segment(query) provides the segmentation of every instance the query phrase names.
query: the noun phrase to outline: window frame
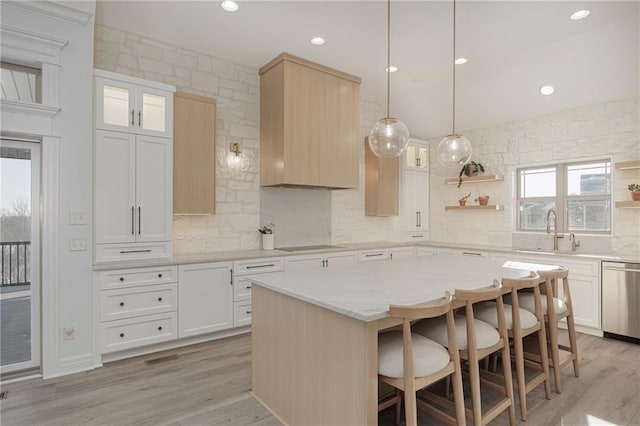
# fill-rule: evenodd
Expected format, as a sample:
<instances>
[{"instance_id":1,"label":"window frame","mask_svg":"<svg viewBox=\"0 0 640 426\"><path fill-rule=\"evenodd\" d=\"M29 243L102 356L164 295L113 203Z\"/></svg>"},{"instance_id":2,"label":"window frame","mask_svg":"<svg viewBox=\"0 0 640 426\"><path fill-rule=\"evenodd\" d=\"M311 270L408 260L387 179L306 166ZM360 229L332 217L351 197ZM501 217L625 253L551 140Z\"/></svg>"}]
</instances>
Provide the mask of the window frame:
<instances>
[{"instance_id":1,"label":"window frame","mask_svg":"<svg viewBox=\"0 0 640 426\"><path fill-rule=\"evenodd\" d=\"M546 230L526 229L522 228L520 208L523 202L554 202L559 234L570 233L601 235L612 235L613 223L613 196L612 192L613 182L612 160L609 156L605 158L588 159L577 161L565 161L517 167L515 175L516 185L516 198L515 202L516 222L516 232L546 233ZM568 195L568 170L570 166L597 164L607 162L610 174L608 193L599 195ZM600 231L592 230L569 230L569 201L609 201L609 230ZM524 171L529 171L539 169L549 169L555 167L556 179L556 196L522 198L521 174Z\"/></svg>"}]
</instances>

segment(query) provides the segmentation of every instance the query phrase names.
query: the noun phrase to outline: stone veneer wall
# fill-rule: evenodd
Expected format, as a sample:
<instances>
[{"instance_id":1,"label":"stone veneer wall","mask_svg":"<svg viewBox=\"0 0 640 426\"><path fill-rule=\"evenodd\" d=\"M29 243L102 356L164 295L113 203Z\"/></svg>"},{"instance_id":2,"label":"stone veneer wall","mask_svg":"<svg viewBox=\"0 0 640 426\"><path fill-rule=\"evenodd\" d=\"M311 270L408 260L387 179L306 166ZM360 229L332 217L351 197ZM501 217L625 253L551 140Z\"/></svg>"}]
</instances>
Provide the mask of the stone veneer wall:
<instances>
[{"instance_id":1,"label":"stone veneer wall","mask_svg":"<svg viewBox=\"0 0 640 426\"><path fill-rule=\"evenodd\" d=\"M460 168L442 168L435 159L435 152L439 139L430 140L431 151L430 218L431 240L447 242L485 244L505 246L552 247L551 238L545 235L531 235L513 234L515 215L511 199L515 194L513 174L518 165L567 161L611 156L614 162L634 160L640 160L640 115L637 97L582 107L480 129L462 132L473 144L473 160L484 163L487 173L505 175L505 180L500 182L465 185L461 188L444 184L444 178L457 176ZM618 254L636 256L640 254L640 212L636 209L617 209L612 206L613 231L611 237L579 237L584 240L580 251L607 251L611 249ZM457 198L472 191L472 200L481 192L491 196L491 203L502 204L506 207L503 212L487 211L444 211L445 205L457 205ZM627 184L640 181L640 171L621 171L613 168L613 201L630 200ZM571 246L566 237L560 242L562 250Z\"/></svg>"},{"instance_id":2,"label":"stone veneer wall","mask_svg":"<svg viewBox=\"0 0 640 426\"><path fill-rule=\"evenodd\" d=\"M217 100L216 141L216 214L209 216L175 216L174 221L174 251L177 253L259 248L258 227L266 223L260 217L259 154L259 78L257 70L204 54L164 43L134 34L96 25L94 63L97 68L175 85L178 90L212 97ZM303 244L332 241L332 222L337 224L339 241L383 240L386 236L382 224L392 219L370 220L364 217L364 170L362 165L360 172L361 190L333 191L330 196L317 190L302 190L305 197L318 197L317 203L296 203L296 217L322 224L313 235L314 241L302 242L297 234L280 240ZM268 222L278 217L284 222L291 213L291 191L278 193L276 189L270 189ZM366 132L383 113L376 104L361 101L361 128ZM242 162L238 168L227 163L230 142L240 142ZM361 164L365 158L361 153Z\"/></svg>"}]
</instances>

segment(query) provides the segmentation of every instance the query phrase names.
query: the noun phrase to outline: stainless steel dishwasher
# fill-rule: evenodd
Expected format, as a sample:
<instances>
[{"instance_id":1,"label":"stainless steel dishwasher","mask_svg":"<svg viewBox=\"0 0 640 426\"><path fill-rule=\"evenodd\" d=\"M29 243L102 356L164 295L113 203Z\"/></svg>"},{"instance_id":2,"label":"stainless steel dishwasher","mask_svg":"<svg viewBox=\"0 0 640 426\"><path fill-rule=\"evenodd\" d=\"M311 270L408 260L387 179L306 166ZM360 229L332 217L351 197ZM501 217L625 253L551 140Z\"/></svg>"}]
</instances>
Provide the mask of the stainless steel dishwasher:
<instances>
[{"instance_id":1,"label":"stainless steel dishwasher","mask_svg":"<svg viewBox=\"0 0 640 426\"><path fill-rule=\"evenodd\" d=\"M633 342L640 343L640 263L611 262L602 262L602 296L603 304L602 311L604 336Z\"/></svg>"}]
</instances>

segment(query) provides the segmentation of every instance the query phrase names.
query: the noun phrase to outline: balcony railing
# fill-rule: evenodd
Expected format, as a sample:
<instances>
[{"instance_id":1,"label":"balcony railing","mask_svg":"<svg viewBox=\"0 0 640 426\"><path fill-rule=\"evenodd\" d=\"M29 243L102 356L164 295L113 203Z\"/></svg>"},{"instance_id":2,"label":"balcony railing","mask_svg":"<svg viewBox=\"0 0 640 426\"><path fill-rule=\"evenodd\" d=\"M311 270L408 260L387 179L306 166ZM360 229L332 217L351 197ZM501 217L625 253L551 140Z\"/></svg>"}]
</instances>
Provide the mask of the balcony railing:
<instances>
[{"instance_id":1,"label":"balcony railing","mask_svg":"<svg viewBox=\"0 0 640 426\"><path fill-rule=\"evenodd\" d=\"M1 282L1 287L14 286L31 285L30 275L29 260L31 255L30 251L31 245L31 241L20 241L16 242L0 242L1 260L0 266Z\"/></svg>"}]
</instances>

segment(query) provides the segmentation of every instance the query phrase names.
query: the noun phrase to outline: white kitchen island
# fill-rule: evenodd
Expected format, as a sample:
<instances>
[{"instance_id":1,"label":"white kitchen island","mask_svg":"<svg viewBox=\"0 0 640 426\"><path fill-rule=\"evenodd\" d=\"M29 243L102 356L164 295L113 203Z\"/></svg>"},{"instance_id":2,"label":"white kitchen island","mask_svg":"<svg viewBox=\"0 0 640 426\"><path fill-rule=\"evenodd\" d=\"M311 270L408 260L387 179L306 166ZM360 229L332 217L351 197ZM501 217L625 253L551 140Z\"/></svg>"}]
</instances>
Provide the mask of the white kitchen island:
<instances>
[{"instance_id":1,"label":"white kitchen island","mask_svg":"<svg viewBox=\"0 0 640 426\"><path fill-rule=\"evenodd\" d=\"M463 258L437 255L387 262L369 262L336 269L323 269L307 272L294 271L251 276L253 287L252 364L252 394L281 421L289 425L347 425L378 424L377 336L379 331L401 323L388 317L389 304L416 304L441 298L446 290L453 292L455 288L474 289L490 285L494 279L524 277L532 270L551 270L556 266L497 261L481 258Z\"/></svg>"}]
</instances>

